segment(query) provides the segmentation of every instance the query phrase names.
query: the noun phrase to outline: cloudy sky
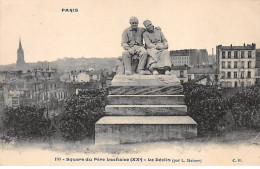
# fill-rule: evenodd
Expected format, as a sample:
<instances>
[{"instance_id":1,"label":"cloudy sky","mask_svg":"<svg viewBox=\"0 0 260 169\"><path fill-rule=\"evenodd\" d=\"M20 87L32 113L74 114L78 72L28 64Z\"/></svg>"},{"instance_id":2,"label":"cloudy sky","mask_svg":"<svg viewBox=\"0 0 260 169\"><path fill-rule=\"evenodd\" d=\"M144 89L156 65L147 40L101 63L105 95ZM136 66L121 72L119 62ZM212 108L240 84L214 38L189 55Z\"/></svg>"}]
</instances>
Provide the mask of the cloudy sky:
<instances>
[{"instance_id":1,"label":"cloudy sky","mask_svg":"<svg viewBox=\"0 0 260 169\"><path fill-rule=\"evenodd\" d=\"M0 0L0 65L8 64L16 62L19 39L21 36L26 62L51 61L66 57L95 57L99 58L108 57L117 57L121 55L122 49L120 45L122 31L129 26L129 18L132 16L137 16L140 22L139 26L143 26L142 21L149 18L155 26L160 26L169 42L169 50L196 48L199 49L207 49L210 54L212 53L212 48L216 49L216 45L238 45L254 43L260 48L260 0L230 0L226 1L222 0L215 1L207 0L122 0L16 0ZM62 12L62 8L66 8L73 9L78 8L78 12L74 13L68 12Z\"/></svg>"}]
</instances>

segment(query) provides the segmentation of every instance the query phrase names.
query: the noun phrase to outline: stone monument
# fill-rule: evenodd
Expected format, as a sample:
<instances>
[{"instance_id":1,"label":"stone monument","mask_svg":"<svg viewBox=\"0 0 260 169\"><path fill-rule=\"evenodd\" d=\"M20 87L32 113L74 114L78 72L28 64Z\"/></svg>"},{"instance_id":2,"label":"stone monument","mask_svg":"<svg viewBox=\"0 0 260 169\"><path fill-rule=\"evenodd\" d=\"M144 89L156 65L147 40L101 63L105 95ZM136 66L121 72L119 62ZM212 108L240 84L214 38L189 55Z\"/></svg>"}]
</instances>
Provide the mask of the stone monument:
<instances>
[{"instance_id":1,"label":"stone monument","mask_svg":"<svg viewBox=\"0 0 260 169\"><path fill-rule=\"evenodd\" d=\"M187 108L184 102L183 88L178 78L174 75L116 75L112 81L110 88L108 99L108 104L105 109L106 113L106 116L100 119L95 125L95 145L104 144L116 144L146 142L166 140L179 139L192 138L197 136L197 124L191 117L187 116Z\"/></svg>"}]
</instances>

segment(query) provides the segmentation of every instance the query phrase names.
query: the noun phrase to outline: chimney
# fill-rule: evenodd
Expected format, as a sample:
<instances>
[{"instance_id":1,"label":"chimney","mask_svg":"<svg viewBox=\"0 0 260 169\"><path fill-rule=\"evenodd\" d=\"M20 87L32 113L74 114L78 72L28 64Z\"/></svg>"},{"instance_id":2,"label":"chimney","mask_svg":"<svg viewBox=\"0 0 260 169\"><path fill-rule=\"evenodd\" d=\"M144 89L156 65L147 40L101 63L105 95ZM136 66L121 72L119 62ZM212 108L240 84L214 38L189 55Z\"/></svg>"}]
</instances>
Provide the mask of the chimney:
<instances>
[{"instance_id":1,"label":"chimney","mask_svg":"<svg viewBox=\"0 0 260 169\"><path fill-rule=\"evenodd\" d=\"M245 47L245 42L244 45Z\"/></svg>"},{"instance_id":2,"label":"chimney","mask_svg":"<svg viewBox=\"0 0 260 169\"><path fill-rule=\"evenodd\" d=\"M255 43L252 43L252 44L253 49L257 48L256 47Z\"/></svg>"}]
</instances>

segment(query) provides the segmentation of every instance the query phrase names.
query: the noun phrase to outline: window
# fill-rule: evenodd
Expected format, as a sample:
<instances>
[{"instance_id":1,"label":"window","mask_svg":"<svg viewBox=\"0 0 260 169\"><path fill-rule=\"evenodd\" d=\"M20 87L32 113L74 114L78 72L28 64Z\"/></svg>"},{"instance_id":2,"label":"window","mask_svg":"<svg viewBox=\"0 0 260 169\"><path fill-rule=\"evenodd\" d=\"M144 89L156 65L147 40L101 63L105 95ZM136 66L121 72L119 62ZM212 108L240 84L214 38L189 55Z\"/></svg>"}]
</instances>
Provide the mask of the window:
<instances>
[{"instance_id":1,"label":"window","mask_svg":"<svg viewBox=\"0 0 260 169\"><path fill-rule=\"evenodd\" d=\"M247 78L251 78L251 71L248 71L248 73Z\"/></svg>"},{"instance_id":2,"label":"window","mask_svg":"<svg viewBox=\"0 0 260 169\"><path fill-rule=\"evenodd\" d=\"M237 61L235 61L234 64L234 68L237 68Z\"/></svg>"},{"instance_id":3,"label":"window","mask_svg":"<svg viewBox=\"0 0 260 169\"><path fill-rule=\"evenodd\" d=\"M19 97L12 97L12 106L14 107L19 106Z\"/></svg>"},{"instance_id":4,"label":"window","mask_svg":"<svg viewBox=\"0 0 260 169\"><path fill-rule=\"evenodd\" d=\"M241 58L244 58L244 51L241 51Z\"/></svg>"},{"instance_id":5,"label":"window","mask_svg":"<svg viewBox=\"0 0 260 169\"><path fill-rule=\"evenodd\" d=\"M248 58L252 58L251 53L251 51L248 51Z\"/></svg>"},{"instance_id":6,"label":"window","mask_svg":"<svg viewBox=\"0 0 260 169\"><path fill-rule=\"evenodd\" d=\"M251 68L251 61L248 61L248 68Z\"/></svg>"},{"instance_id":7,"label":"window","mask_svg":"<svg viewBox=\"0 0 260 169\"><path fill-rule=\"evenodd\" d=\"M241 87L244 87L244 82L241 82Z\"/></svg>"},{"instance_id":8,"label":"window","mask_svg":"<svg viewBox=\"0 0 260 169\"><path fill-rule=\"evenodd\" d=\"M222 68L225 68L225 63L226 62L222 61Z\"/></svg>"},{"instance_id":9,"label":"window","mask_svg":"<svg viewBox=\"0 0 260 169\"><path fill-rule=\"evenodd\" d=\"M225 72L221 72L221 78L224 79L225 79Z\"/></svg>"},{"instance_id":10,"label":"window","mask_svg":"<svg viewBox=\"0 0 260 169\"><path fill-rule=\"evenodd\" d=\"M224 60L225 56L225 51L222 51L222 57Z\"/></svg>"},{"instance_id":11,"label":"window","mask_svg":"<svg viewBox=\"0 0 260 169\"><path fill-rule=\"evenodd\" d=\"M228 68L231 68L231 62L229 60L228 64Z\"/></svg>"},{"instance_id":12,"label":"window","mask_svg":"<svg viewBox=\"0 0 260 169\"><path fill-rule=\"evenodd\" d=\"M184 71L182 69L180 72L180 78L183 78L184 76Z\"/></svg>"},{"instance_id":13,"label":"window","mask_svg":"<svg viewBox=\"0 0 260 169\"><path fill-rule=\"evenodd\" d=\"M238 52L236 50L234 53L234 58L238 58Z\"/></svg>"},{"instance_id":14,"label":"window","mask_svg":"<svg viewBox=\"0 0 260 169\"><path fill-rule=\"evenodd\" d=\"M231 78L231 72L227 72L227 78Z\"/></svg>"},{"instance_id":15,"label":"window","mask_svg":"<svg viewBox=\"0 0 260 169\"><path fill-rule=\"evenodd\" d=\"M234 78L237 78L237 72L234 72Z\"/></svg>"},{"instance_id":16,"label":"window","mask_svg":"<svg viewBox=\"0 0 260 169\"><path fill-rule=\"evenodd\" d=\"M232 82L227 82L227 87L232 87Z\"/></svg>"},{"instance_id":17,"label":"window","mask_svg":"<svg viewBox=\"0 0 260 169\"><path fill-rule=\"evenodd\" d=\"M242 71L241 74L241 79L244 79L244 71Z\"/></svg>"},{"instance_id":18,"label":"window","mask_svg":"<svg viewBox=\"0 0 260 169\"><path fill-rule=\"evenodd\" d=\"M218 82L218 75L215 75L215 81Z\"/></svg>"},{"instance_id":19,"label":"window","mask_svg":"<svg viewBox=\"0 0 260 169\"><path fill-rule=\"evenodd\" d=\"M24 83L22 81L21 83L17 83L17 88L22 89L24 88Z\"/></svg>"},{"instance_id":20,"label":"window","mask_svg":"<svg viewBox=\"0 0 260 169\"><path fill-rule=\"evenodd\" d=\"M234 87L237 87L237 82L235 82L234 85Z\"/></svg>"},{"instance_id":21,"label":"window","mask_svg":"<svg viewBox=\"0 0 260 169\"><path fill-rule=\"evenodd\" d=\"M228 58L231 58L231 51L229 51L228 54Z\"/></svg>"},{"instance_id":22,"label":"window","mask_svg":"<svg viewBox=\"0 0 260 169\"><path fill-rule=\"evenodd\" d=\"M188 75L188 81L192 80L191 79L191 75Z\"/></svg>"},{"instance_id":23,"label":"window","mask_svg":"<svg viewBox=\"0 0 260 169\"><path fill-rule=\"evenodd\" d=\"M241 68L244 69L244 61L241 61Z\"/></svg>"}]
</instances>

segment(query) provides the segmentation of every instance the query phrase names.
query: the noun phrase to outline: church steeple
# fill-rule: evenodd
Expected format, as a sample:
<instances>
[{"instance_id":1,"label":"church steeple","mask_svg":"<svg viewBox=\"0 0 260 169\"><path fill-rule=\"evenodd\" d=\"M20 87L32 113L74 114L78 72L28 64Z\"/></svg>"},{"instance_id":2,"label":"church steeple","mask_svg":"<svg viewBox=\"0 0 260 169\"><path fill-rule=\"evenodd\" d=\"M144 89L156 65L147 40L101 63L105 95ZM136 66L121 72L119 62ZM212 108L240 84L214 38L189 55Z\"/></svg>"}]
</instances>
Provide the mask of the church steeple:
<instances>
[{"instance_id":1,"label":"church steeple","mask_svg":"<svg viewBox=\"0 0 260 169\"><path fill-rule=\"evenodd\" d=\"M21 42L21 38L19 38L19 48L17 50L17 62L16 63L17 69L21 70L25 67L24 54L24 53Z\"/></svg>"},{"instance_id":2,"label":"church steeple","mask_svg":"<svg viewBox=\"0 0 260 169\"><path fill-rule=\"evenodd\" d=\"M22 49L21 40L20 36L19 39L19 49Z\"/></svg>"}]
</instances>

